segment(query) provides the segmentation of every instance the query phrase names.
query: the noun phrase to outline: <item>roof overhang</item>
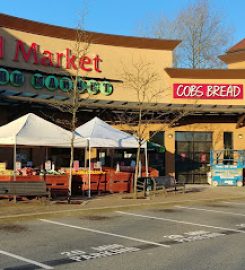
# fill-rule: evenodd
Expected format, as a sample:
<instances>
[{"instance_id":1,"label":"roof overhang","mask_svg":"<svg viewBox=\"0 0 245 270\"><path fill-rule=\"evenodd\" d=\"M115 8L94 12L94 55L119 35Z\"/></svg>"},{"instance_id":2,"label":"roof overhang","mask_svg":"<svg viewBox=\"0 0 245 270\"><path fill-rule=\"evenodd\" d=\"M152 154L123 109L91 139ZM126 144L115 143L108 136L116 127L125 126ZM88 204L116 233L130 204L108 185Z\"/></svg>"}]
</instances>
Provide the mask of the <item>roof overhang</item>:
<instances>
[{"instance_id":1,"label":"roof overhang","mask_svg":"<svg viewBox=\"0 0 245 270\"><path fill-rule=\"evenodd\" d=\"M241 51L240 51L229 53L227 53L223 55L219 56L219 60L220 59L227 64L239 62L245 61L245 50Z\"/></svg>"},{"instance_id":2,"label":"roof overhang","mask_svg":"<svg viewBox=\"0 0 245 270\"><path fill-rule=\"evenodd\" d=\"M158 39L138 37L116 35L91 32L80 30L85 33L86 38L90 40L92 44L97 44L117 46L139 48L145 49L164 50L172 50L182 41L178 40L172 40ZM73 40L77 40L77 31L81 29L75 29L63 27L42 23L20 18L4 14L0 14L0 26L11 29L22 31L28 33L46 36L64 39Z\"/></svg>"},{"instance_id":3,"label":"roof overhang","mask_svg":"<svg viewBox=\"0 0 245 270\"><path fill-rule=\"evenodd\" d=\"M217 105L195 104L182 104L160 103L147 103L142 106L144 111L148 113L157 113L180 112L188 112L188 114L213 114L217 113L222 114L243 114L245 111L245 105ZM15 104L21 103L32 104L38 104L49 105L58 107L59 105L66 104L70 104L71 102L68 97L60 96L46 95L30 93L19 91L0 90L0 105ZM124 112L129 111L137 113L139 110L139 104L135 102L108 100L93 99L89 98L90 99L81 99L80 102L82 110L88 110L105 109Z\"/></svg>"},{"instance_id":4,"label":"roof overhang","mask_svg":"<svg viewBox=\"0 0 245 270\"><path fill-rule=\"evenodd\" d=\"M166 73L172 78L180 78L199 79L245 79L245 69L195 69L165 68Z\"/></svg>"}]
</instances>

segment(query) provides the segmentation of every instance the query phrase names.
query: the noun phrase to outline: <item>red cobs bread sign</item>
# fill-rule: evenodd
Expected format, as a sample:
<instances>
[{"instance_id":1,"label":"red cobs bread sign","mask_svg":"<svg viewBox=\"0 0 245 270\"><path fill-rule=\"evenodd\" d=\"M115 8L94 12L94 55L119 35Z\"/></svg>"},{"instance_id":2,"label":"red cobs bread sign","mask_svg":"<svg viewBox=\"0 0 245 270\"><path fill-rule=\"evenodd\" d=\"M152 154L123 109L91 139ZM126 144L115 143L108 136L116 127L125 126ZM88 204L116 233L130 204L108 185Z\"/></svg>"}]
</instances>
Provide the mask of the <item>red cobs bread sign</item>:
<instances>
[{"instance_id":1,"label":"red cobs bread sign","mask_svg":"<svg viewBox=\"0 0 245 270\"><path fill-rule=\"evenodd\" d=\"M173 96L174 98L195 99L243 99L243 85L241 84L179 84L175 83L177 84L173 84Z\"/></svg>"}]
</instances>

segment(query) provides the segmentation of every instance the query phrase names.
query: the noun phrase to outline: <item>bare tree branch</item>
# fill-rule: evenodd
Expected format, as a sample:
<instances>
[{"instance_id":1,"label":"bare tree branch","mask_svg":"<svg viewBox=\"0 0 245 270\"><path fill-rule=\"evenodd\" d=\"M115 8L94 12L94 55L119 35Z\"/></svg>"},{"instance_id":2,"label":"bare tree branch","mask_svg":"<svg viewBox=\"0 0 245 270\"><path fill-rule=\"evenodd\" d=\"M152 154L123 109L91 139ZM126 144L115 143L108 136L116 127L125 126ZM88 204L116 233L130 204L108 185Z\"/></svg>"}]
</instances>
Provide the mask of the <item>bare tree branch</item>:
<instances>
[{"instance_id":1,"label":"bare tree branch","mask_svg":"<svg viewBox=\"0 0 245 270\"><path fill-rule=\"evenodd\" d=\"M178 39L182 40L182 42L177 48L175 52L174 58L178 67L197 68L224 68L225 66L223 62L217 57L226 50L232 38L233 30L224 24L224 15L221 10L214 11L211 1L207 0L197 0L199 1L192 2L175 17L171 21L167 17L163 16L157 21L152 23L152 28L150 32L148 29L147 36L152 36L157 38Z\"/></svg>"}]
</instances>

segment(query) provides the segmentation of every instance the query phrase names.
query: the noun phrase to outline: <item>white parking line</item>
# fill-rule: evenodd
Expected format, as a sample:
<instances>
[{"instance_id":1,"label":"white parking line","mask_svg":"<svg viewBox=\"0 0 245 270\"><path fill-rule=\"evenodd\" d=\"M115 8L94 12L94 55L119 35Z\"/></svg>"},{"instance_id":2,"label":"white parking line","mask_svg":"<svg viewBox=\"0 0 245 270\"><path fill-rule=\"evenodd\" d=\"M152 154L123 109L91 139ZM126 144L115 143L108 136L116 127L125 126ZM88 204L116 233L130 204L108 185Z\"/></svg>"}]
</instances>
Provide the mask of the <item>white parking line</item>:
<instances>
[{"instance_id":1,"label":"white parking line","mask_svg":"<svg viewBox=\"0 0 245 270\"><path fill-rule=\"evenodd\" d=\"M41 267L43 269L54 269L53 267L40 263L36 261L31 260L15 254L11 253L1 250L0 249L0 254L1 254L17 259L31 264Z\"/></svg>"},{"instance_id":2,"label":"white parking line","mask_svg":"<svg viewBox=\"0 0 245 270\"><path fill-rule=\"evenodd\" d=\"M209 209L200 208L188 207L179 206L175 206L175 208L183 209L192 210L202 211L209 212L224 214L226 214L236 216L245 216L245 214L234 213L232 212L224 211Z\"/></svg>"},{"instance_id":3,"label":"white parking line","mask_svg":"<svg viewBox=\"0 0 245 270\"><path fill-rule=\"evenodd\" d=\"M145 218L159 220L165 221L182 224L198 226L202 227L218 229L219 230L223 230L236 232L241 233L245 233L245 231L234 229L222 227L213 226L211 225L207 225L196 223L194 223L186 221L177 220L165 218L155 217L153 216L143 215L132 213L120 211L116 211L116 213L117 213L130 216Z\"/></svg>"},{"instance_id":4,"label":"white parking line","mask_svg":"<svg viewBox=\"0 0 245 270\"><path fill-rule=\"evenodd\" d=\"M224 204L231 204L243 206L245 205L245 201L244 203L240 202L231 202L223 201Z\"/></svg>"},{"instance_id":5,"label":"white parking line","mask_svg":"<svg viewBox=\"0 0 245 270\"><path fill-rule=\"evenodd\" d=\"M153 242L137 238L131 237L126 236L112 233L107 232L99 230L92 229L84 227L76 226L63 223L50 220L44 219L39 219L43 222L44 222L48 223L62 226L72 228L86 231L100 234L112 236L125 239L134 241L157 246L165 247L169 248L171 246L162 244L155 242Z\"/></svg>"}]
</instances>

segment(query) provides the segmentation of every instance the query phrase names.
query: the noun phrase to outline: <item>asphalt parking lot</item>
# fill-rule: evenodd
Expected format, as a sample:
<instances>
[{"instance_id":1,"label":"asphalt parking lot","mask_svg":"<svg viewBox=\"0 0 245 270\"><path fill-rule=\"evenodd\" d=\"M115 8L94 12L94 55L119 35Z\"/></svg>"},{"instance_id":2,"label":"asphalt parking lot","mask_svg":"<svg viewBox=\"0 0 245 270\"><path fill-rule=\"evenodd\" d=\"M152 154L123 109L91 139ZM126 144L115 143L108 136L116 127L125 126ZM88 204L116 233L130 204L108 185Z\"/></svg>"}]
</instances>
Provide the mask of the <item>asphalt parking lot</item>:
<instances>
[{"instance_id":1,"label":"asphalt parking lot","mask_svg":"<svg viewBox=\"0 0 245 270\"><path fill-rule=\"evenodd\" d=\"M236 269L245 269L244 251L245 247L245 201L223 201L209 203L181 205L176 204L170 208L160 207L149 209L114 211L92 214L58 217L38 218L33 220L0 224L0 269L6 269L129 269Z\"/></svg>"}]
</instances>

